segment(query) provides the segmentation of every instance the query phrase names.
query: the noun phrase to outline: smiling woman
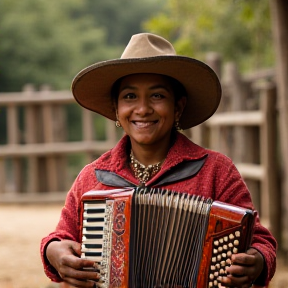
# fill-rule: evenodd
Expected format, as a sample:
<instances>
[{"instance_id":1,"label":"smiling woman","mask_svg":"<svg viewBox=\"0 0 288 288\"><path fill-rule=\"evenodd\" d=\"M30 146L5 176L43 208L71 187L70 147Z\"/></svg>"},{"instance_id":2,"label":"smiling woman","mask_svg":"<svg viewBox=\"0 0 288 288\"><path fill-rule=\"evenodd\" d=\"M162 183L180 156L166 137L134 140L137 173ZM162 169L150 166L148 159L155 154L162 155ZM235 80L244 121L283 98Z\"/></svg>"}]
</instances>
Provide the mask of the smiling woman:
<instances>
[{"instance_id":1,"label":"smiling woman","mask_svg":"<svg viewBox=\"0 0 288 288\"><path fill-rule=\"evenodd\" d=\"M41 245L41 254L46 274L54 281L63 281L77 287L110 287L104 278L104 263L81 258L80 208L82 195L87 191L96 190L101 194L100 190L108 190L114 188L140 187L157 188L187 195L199 196L205 199L221 201L228 205L232 204L248 209L254 210L250 194L243 180L231 160L219 153L200 147L192 142L177 130L190 128L203 122L214 114L219 104L221 96L221 88L219 80L213 70L205 64L195 59L176 55L174 48L168 41L156 35L144 33L132 37L120 59L110 60L94 64L80 71L74 79L72 85L72 92L77 102L84 107L115 121L117 127L122 127L125 134L116 146L88 165L80 172L69 192L56 230L43 239ZM273 276L275 271L276 242L270 232L261 225L257 216L254 227L250 227L253 232L251 247L239 254L236 248L225 270L220 268L211 276L215 277L209 287L225 286L230 287L250 287L252 283L266 286ZM166 278L160 286L153 283L151 287L175 287L176 283L166 282ZM176 275L178 271L166 271L165 273ZM185 287L186 280L177 285ZM110 269L117 265L112 261ZM91 245L106 245L97 242ZM192 287L197 287L194 278ZM186 226L189 231L194 228ZM188 257L184 251L184 259ZM167 263L161 263L164 268ZM179 223L184 226L188 223Z\"/></svg>"}]
</instances>

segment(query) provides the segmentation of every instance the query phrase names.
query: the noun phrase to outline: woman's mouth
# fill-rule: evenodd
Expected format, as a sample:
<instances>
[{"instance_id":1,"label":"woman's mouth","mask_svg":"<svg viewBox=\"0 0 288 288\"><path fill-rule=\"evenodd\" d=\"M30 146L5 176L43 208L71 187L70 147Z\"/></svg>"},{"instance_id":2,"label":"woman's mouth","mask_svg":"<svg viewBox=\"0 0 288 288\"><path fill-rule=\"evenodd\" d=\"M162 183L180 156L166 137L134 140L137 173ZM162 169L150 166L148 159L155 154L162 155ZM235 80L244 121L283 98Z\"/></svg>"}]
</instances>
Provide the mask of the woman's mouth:
<instances>
[{"instance_id":1,"label":"woman's mouth","mask_svg":"<svg viewBox=\"0 0 288 288\"><path fill-rule=\"evenodd\" d=\"M149 127L157 123L158 121L156 120L154 121L130 121L139 128L144 128Z\"/></svg>"}]
</instances>

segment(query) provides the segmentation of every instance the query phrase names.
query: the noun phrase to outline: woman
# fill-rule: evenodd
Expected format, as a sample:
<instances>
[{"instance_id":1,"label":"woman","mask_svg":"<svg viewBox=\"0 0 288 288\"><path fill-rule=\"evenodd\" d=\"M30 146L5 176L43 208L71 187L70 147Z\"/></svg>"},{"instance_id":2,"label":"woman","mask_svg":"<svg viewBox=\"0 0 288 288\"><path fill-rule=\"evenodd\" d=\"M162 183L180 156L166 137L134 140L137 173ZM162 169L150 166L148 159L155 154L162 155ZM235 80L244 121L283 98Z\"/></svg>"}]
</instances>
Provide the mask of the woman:
<instances>
[{"instance_id":1,"label":"woman","mask_svg":"<svg viewBox=\"0 0 288 288\"><path fill-rule=\"evenodd\" d=\"M106 190L116 187L139 186L159 187L199 195L253 209L251 198L246 186L231 160L219 153L199 147L177 131L180 127L186 129L195 126L209 118L217 109L221 96L221 88L217 77L213 71L203 63L187 57L177 56L173 47L168 41L156 35L144 33L132 37L120 59L106 61L95 64L82 70L73 80L72 89L75 99L84 107L115 121L117 127L122 126L126 134L115 147L87 166L81 171L69 192L56 230L42 240L41 251L45 272L54 281L64 281L76 287L95 287L100 275L83 268L93 267L93 261L80 259L80 235L78 211L81 195L90 190ZM251 248L245 253L234 254L232 258L233 264L227 270L227 276L219 279L224 287L250 287L252 282L259 285L268 284L275 271L276 242L272 235L259 222L257 217Z\"/></svg>"}]
</instances>

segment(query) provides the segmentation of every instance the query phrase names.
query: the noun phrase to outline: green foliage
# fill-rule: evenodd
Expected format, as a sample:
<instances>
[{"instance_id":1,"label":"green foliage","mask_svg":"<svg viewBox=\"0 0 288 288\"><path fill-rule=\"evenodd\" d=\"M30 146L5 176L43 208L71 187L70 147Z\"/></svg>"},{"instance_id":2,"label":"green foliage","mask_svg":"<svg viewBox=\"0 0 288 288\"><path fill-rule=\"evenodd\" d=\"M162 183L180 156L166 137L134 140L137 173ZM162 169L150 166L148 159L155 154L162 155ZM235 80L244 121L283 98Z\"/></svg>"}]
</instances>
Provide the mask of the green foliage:
<instances>
[{"instance_id":1,"label":"green foliage","mask_svg":"<svg viewBox=\"0 0 288 288\"><path fill-rule=\"evenodd\" d=\"M123 0L119 1L111 0L86 0L87 4L87 8L85 12L94 16L94 26L106 27L108 44L116 45L120 43L126 45L132 35L143 31L141 24L155 13L161 9L166 0L148 0L144 1L140 0Z\"/></svg>"},{"instance_id":2,"label":"green foliage","mask_svg":"<svg viewBox=\"0 0 288 288\"><path fill-rule=\"evenodd\" d=\"M203 60L206 53L212 51L219 52L225 61L233 61L237 62L242 70L252 70L273 65L274 61L272 45L272 35L270 26L269 1L244 1L236 0L232 1L220 0L168 0L165 14L160 13L146 22L144 26L147 30L163 36L167 38L174 43L176 49L179 54L198 58Z\"/></svg>"},{"instance_id":3,"label":"green foliage","mask_svg":"<svg viewBox=\"0 0 288 288\"><path fill-rule=\"evenodd\" d=\"M105 30L94 26L93 23L93 17L89 16L73 21L73 16L76 11L80 11L85 9L84 2L76 0L49 1L39 0L27 0L23 1L11 0L2 0L0 8L0 24L1 28L0 33L0 86L1 91L14 91L21 90L22 86L27 83L32 83L37 85L46 84L50 84L56 89L68 88L73 77L82 67L97 61L110 58L114 55L118 54L118 47L112 48L107 46Z\"/></svg>"}]
</instances>

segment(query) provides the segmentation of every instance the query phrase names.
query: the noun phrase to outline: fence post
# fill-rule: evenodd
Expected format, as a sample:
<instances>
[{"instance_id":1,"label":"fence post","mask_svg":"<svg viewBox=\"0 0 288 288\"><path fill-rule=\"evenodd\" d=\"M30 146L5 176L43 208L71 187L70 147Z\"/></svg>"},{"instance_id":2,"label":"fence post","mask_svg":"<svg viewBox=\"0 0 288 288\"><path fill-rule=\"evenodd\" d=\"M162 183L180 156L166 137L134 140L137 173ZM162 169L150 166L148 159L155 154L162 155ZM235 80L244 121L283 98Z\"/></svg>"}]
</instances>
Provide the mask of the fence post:
<instances>
[{"instance_id":1,"label":"fence post","mask_svg":"<svg viewBox=\"0 0 288 288\"><path fill-rule=\"evenodd\" d=\"M35 125L38 123L37 114L36 115L37 109L37 105L29 105L25 107L25 143L30 144L37 143L37 130ZM27 184L27 192L36 193L38 190L39 183L38 182L39 177L38 176L38 160L36 156L31 156L31 154L28 158L28 170L27 177L28 177ZM32 97L35 90L34 85L28 84L23 87L23 97Z\"/></svg>"},{"instance_id":2,"label":"fence post","mask_svg":"<svg viewBox=\"0 0 288 288\"><path fill-rule=\"evenodd\" d=\"M259 160L259 139L255 136L258 128L254 127L235 127L226 131L228 137L232 138L229 149L231 154L230 154L237 167L237 163L257 163ZM247 83L243 80L237 69L236 65L233 63L227 63L225 66L225 70L226 80L231 90L230 92L231 98L230 107L231 111L247 111L247 106L246 104L249 92ZM261 207L260 200L259 182L249 179L244 179L247 185L251 194L255 206L261 213L260 208Z\"/></svg>"},{"instance_id":3,"label":"fence post","mask_svg":"<svg viewBox=\"0 0 288 288\"><path fill-rule=\"evenodd\" d=\"M0 158L0 198L2 193L3 194L5 191L6 185L6 181L5 164L5 160L4 158Z\"/></svg>"},{"instance_id":4,"label":"fence post","mask_svg":"<svg viewBox=\"0 0 288 288\"><path fill-rule=\"evenodd\" d=\"M276 88L274 84L267 82L265 82L258 85L260 92L260 108L264 116L264 121L261 127L260 133L261 149L261 163L265 170L265 176L262 182L262 194L261 200L262 212L269 220L269 229L277 240L280 248L281 246L281 219L281 195L280 188L278 184L277 173L278 175L277 154L277 132L276 102L277 98L276 93Z\"/></svg>"},{"instance_id":5,"label":"fence post","mask_svg":"<svg viewBox=\"0 0 288 288\"><path fill-rule=\"evenodd\" d=\"M187 137L192 139L194 142L203 147L207 147L209 146L210 130L205 123L200 124L188 130L184 133ZM210 52L206 54L205 60L206 64L210 66L215 72L219 79L221 78L222 69L221 71L222 65L221 56L216 52ZM216 135L217 133L214 129L218 130L221 128L217 127L213 127L212 133ZM221 101L218 108L216 113L222 110L222 101Z\"/></svg>"},{"instance_id":6,"label":"fence post","mask_svg":"<svg viewBox=\"0 0 288 288\"><path fill-rule=\"evenodd\" d=\"M17 106L12 103L10 103L7 108L7 121L8 141L8 145L17 145L19 142L19 136L18 119L18 115ZM21 189L23 181L23 174L21 170L21 159L18 157L13 157L12 159L12 163L14 175L12 176L14 180L13 187L13 191L18 193Z\"/></svg>"},{"instance_id":7,"label":"fence post","mask_svg":"<svg viewBox=\"0 0 288 288\"><path fill-rule=\"evenodd\" d=\"M55 141L54 132L54 126L53 107L51 103L45 103L43 106L43 123L44 139L44 143L48 143L47 144L56 142ZM48 155L50 156L45 156L46 164L46 168L47 170L44 177L47 181L47 185L48 191L49 192L57 191L58 185L57 156L55 155ZM41 87L41 95L45 95L45 94L50 92L50 87L45 85Z\"/></svg>"},{"instance_id":8,"label":"fence post","mask_svg":"<svg viewBox=\"0 0 288 288\"><path fill-rule=\"evenodd\" d=\"M94 140L95 136L95 135L93 127L93 122L94 114L95 112L87 110L88 109L82 108L81 107L82 117L82 141L88 143ZM89 163L93 161L94 160L94 156L92 152L91 151L87 151L85 157L86 155L85 163Z\"/></svg>"}]
</instances>

